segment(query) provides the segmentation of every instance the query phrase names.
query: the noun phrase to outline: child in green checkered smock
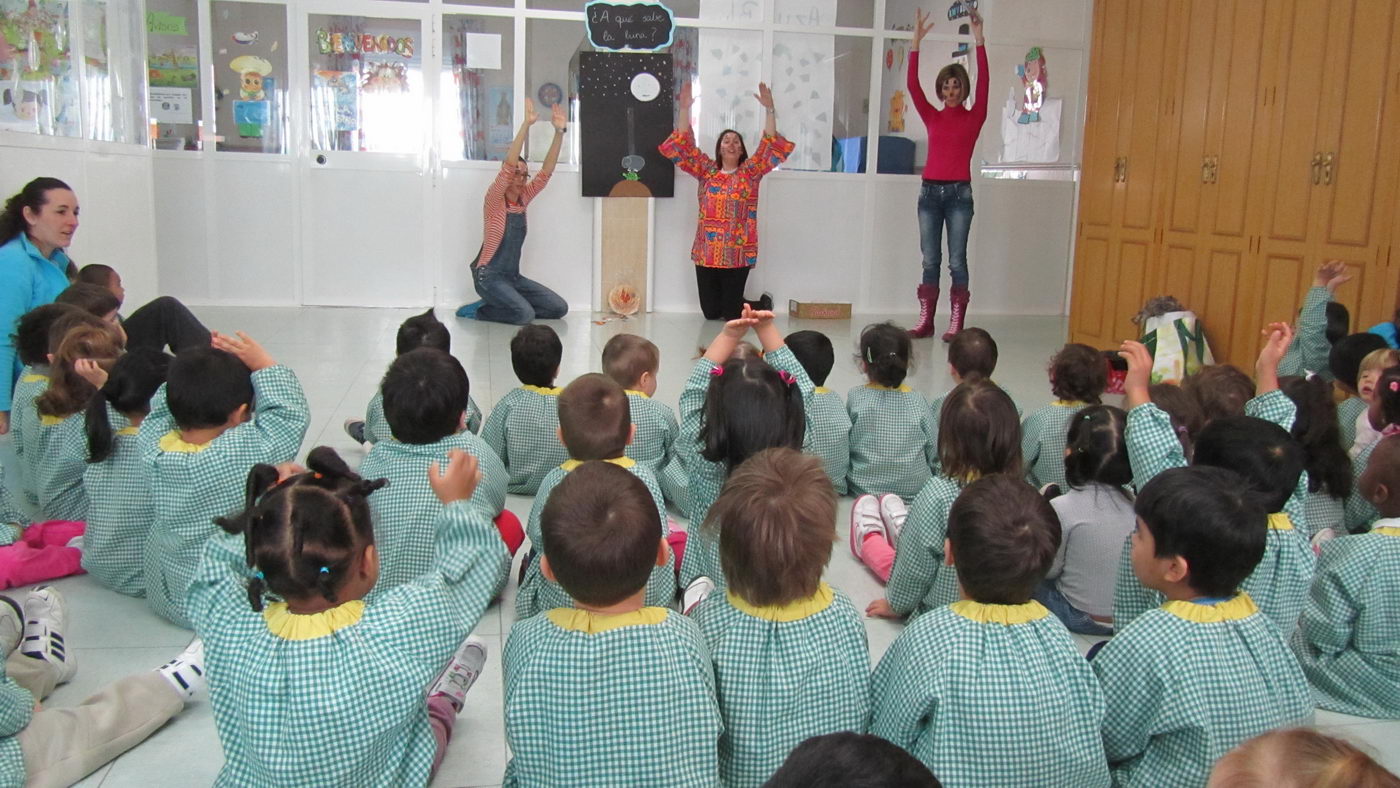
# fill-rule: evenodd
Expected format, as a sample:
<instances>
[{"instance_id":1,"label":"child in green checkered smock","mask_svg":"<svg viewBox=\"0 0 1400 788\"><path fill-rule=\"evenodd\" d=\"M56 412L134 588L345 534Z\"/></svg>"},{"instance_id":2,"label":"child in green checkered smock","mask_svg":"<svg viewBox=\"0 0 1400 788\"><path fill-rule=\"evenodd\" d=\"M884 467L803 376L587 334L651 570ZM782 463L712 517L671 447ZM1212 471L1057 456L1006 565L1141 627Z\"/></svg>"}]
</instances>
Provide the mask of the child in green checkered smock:
<instances>
[{"instance_id":1,"label":"child in green checkered smock","mask_svg":"<svg viewBox=\"0 0 1400 788\"><path fill-rule=\"evenodd\" d=\"M955 386L969 380L980 378L990 381L998 362L998 348L996 342L984 328L966 327L948 343L947 353L948 371ZM952 389L933 398L930 403L930 413L932 418L934 444L937 448L943 406ZM1019 421L1022 411L1012 400ZM934 473L938 473L940 469L935 458Z\"/></svg>"},{"instance_id":2,"label":"child in green checkered smock","mask_svg":"<svg viewBox=\"0 0 1400 788\"><path fill-rule=\"evenodd\" d=\"M854 555L888 584L884 598L873 603L869 611L889 617L915 616L958 600L956 571L946 563L945 543L950 509L967 484L986 475L1021 472L1019 425L1011 399L992 382L975 377L951 391L946 405L940 451L942 471L921 489L902 525L876 518L865 521L853 507L850 542Z\"/></svg>"},{"instance_id":3,"label":"child in green checkered smock","mask_svg":"<svg viewBox=\"0 0 1400 788\"><path fill-rule=\"evenodd\" d=\"M1372 402L1369 406L1368 417L1372 424L1381 425L1380 432L1384 438L1400 432L1400 372L1395 367L1382 371L1376 383L1376 392ZM1380 516L1375 506L1361 491L1358 483L1353 489L1345 504L1344 523L1346 530L1354 533L1365 531L1368 525ZM1353 478L1359 480L1375 449L1378 440L1363 448L1352 460Z\"/></svg>"},{"instance_id":4,"label":"child in green checkered smock","mask_svg":"<svg viewBox=\"0 0 1400 788\"><path fill-rule=\"evenodd\" d=\"M559 397L560 437L571 458L550 472L541 484L528 518L526 531L537 555L542 544L540 522L551 492L572 471L585 461L600 460L627 469L644 482L655 504L662 540L669 536L665 503L659 486L649 468L624 455L629 439L636 433L629 416L632 399L622 387L607 375L589 372L576 379L563 389ZM548 580L541 574L539 560L529 560L520 582L516 600L516 617L523 619L549 609L572 606L572 601L557 583ZM675 600L675 561L669 551L665 565L653 567L644 599L647 605L667 607Z\"/></svg>"},{"instance_id":5,"label":"child in green checkered smock","mask_svg":"<svg viewBox=\"0 0 1400 788\"><path fill-rule=\"evenodd\" d=\"M189 590L189 615L205 645L214 717L226 759L215 785L289 785L422 786L430 782L474 676L463 668L474 641L463 642L489 604L505 548L488 518L469 502L477 471L475 460L461 451L430 471L440 505L433 527L439 546L427 573L368 598L377 567L374 530L365 496L384 481L363 479L350 472L333 450L321 446L308 457L311 472L298 473L279 483L279 469L260 464L249 474L246 510L220 521L227 531L207 540L197 575Z\"/></svg>"},{"instance_id":6,"label":"child in green checkered smock","mask_svg":"<svg viewBox=\"0 0 1400 788\"><path fill-rule=\"evenodd\" d=\"M805 369L814 386L813 396L808 405L807 417L810 424L810 443L803 449L821 458L824 470L838 495L845 496L848 492L847 478L851 460L849 438L851 419L839 393L826 388L825 384L834 364L834 349L830 340L825 334L810 329L791 333L785 337L785 343Z\"/></svg>"},{"instance_id":7,"label":"child in green checkered smock","mask_svg":"<svg viewBox=\"0 0 1400 788\"><path fill-rule=\"evenodd\" d=\"M810 428L805 415L814 390L809 377L772 322L772 312L748 310L740 319L729 321L695 365L685 383L680 398L681 426L676 448L689 476L690 520L680 576L682 589L698 577L710 577L721 590L724 584L716 534L704 525L710 507L717 498L730 472L758 450L779 447L799 449L810 444ZM764 357L731 357L750 326L754 329L764 349Z\"/></svg>"},{"instance_id":8,"label":"child in green checkered smock","mask_svg":"<svg viewBox=\"0 0 1400 788\"><path fill-rule=\"evenodd\" d=\"M1312 285L1305 294L1299 312L1296 332L1279 365L1279 374L1285 376L1299 376L1314 374L1329 382L1334 378L1329 367L1329 356L1334 340L1345 336L1346 328L1344 319L1336 329L1338 336L1329 336L1329 304L1333 301L1336 287L1349 278L1345 264L1339 261L1329 261L1321 266L1315 274Z\"/></svg>"},{"instance_id":9,"label":"child in green checkered smock","mask_svg":"<svg viewBox=\"0 0 1400 788\"><path fill-rule=\"evenodd\" d=\"M654 399L660 362L659 350L654 343L638 335L622 333L612 336L604 346L601 357L602 372L625 390L629 402L631 422L636 429L633 439L626 449L626 456L648 469L660 487L666 500L681 506L685 497L685 482L683 468L675 481L674 490L670 491L663 478L668 468L676 462L675 443L680 427L670 406Z\"/></svg>"},{"instance_id":10,"label":"child in green checkered smock","mask_svg":"<svg viewBox=\"0 0 1400 788\"><path fill-rule=\"evenodd\" d=\"M869 719L869 656L864 621L848 597L820 580L831 553L837 497L817 458L789 449L767 449L753 456L734 472L710 512L720 528L721 556L729 586L727 593L713 593L691 611L711 653L724 727L719 749L721 781L732 788L751 788L763 784L796 746L811 737L843 731L865 733ZM757 549L756 545L784 545L782 550Z\"/></svg>"},{"instance_id":11,"label":"child in green checkered smock","mask_svg":"<svg viewBox=\"0 0 1400 788\"><path fill-rule=\"evenodd\" d=\"M1310 723L1313 709L1305 678L1272 621L1257 608L1248 594L1237 590L1265 549L1265 509L1242 491L1248 486L1241 476L1223 468L1197 466L1167 470L1145 486L1134 505L1140 522L1132 538L1132 561L1140 582L1169 600L1126 626L1091 659L1108 701L1102 740L1117 786L1203 786L1214 762L1239 743L1273 728Z\"/></svg>"},{"instance_id":12,"label":"child in green checkered smock","mask_svg":"<svg viewBox=\"0 0 1400 788\"><path fill-rule=\"evenodd\" d=\"M850 458L846 487L855 495L894 493L907 502L913 499L930 479L938 450L931 414L923 397L904 383L911 364L912 344L908 332L890 323L870 325L861 334L859 348L861 369L870 382L847 391L846 399L851 425L849 436Z\"/></svg>"},{"instance_id":13,"label":"child in green checkered smock","mask_svg":"<svg viewBox=\"0 0 1400 788\"><path fill-rule=\"evenodd\" d=\"M666 545L659 535L654 498L639 477L611 463L590 461L569 472L552 492L540 522L542 570L575 600L573 608L557 608L513 624L504 650L505 731L511 756L503 781L505 786L714 786L719 784L718 741L723 728L709 654L696 623L672 610L644 606L645 586L653 567L665 563Z\"/></svg>"},{"instance_id":14,"label":"child in green checkered smock","mask_svg":"<svg viewBox=\"0 0 1400 788\"><path fill-rule=\"evenodd\" d=\"M399 327L396 334L396 357L420 347L434 348L450 354L451 350L451 337L446 325L436 318L433 309L429 308L426 312L406 319ZM377 391L368 404L364 421L347 421L345 430L360 442L372 444L391 439L393 435L384 413L382 392ZM473 433L479 433L482 425L482 413L473 398L469 394L466 400L466 428Z\"/></svg>"},{"instance_id":15,"label":"child in green checkered smock","mask_svg":"<svg viewBox=\"0 0 1400 788\"><path fill-rule=\"evenodd\" d=\"M481 436L503 462L509 473L508 492L521 495L535 495L545 474L569 458L558 440L557 398L561 389L554 386L562 353L562 344L554 330L545 325L531 324L522 327L510 341L512 367L522 385L506 393L495 405L483 424Z\"/></svg>"},{"instance_id":16,"label":"child in green checkered smock","mask_svg":"<svg viewBox=\"0 0 1400 788\"><path fill-rule=\"evenodd\" d=\"M1350 459L1341 443L1335 417L1336 406L1332 396L1333 384L1318 376L1287 379L1280 389L1294 403L1296 411L1289 431L1304 452L1308 488L1304 500L1304 517L1309 537L1328 529L1335 533L1342 532L1346 500L1355 484L1350 471Z\"/></svg>"},{"instance_id":17,"label":"child in green checkered smock","mask_svg":"<svg viewBox=\"0 0 1400 788\"><path fill-rule=\"evenodd\" d=\"M153 514L138 437L140 424L151 408L151 398L166 378L171 357L159 351L139 348L129 352L116 362L107 380L84 414L87 438L80 448L86 465L82 479L90 501L82 552L82 566L93 578L109 588L130 596L144 596L143 555Z\"/></svg>"},{"instance_id":18,"label":"child in green checkered smock","mask_svg":"<svg viewBox=\"0 0 1400 788\"><path fill-rule=\"evenodd\" d=\"M1061 621L1030 596L1051 566L1059 541L1058 521L1051 506L1017 476L996 475L971 483L952 510L948 534L965 598L925 614L908 625L882 658L872 677L872 733L901 746L927 765L944 787L1034 785L1109 786L1109 777L1100 735L1104 714L1103 692Z\"/></svg>"},{"instance_id":19,"label":"child in green checkered smock","mask_svg":"<svg viewBox=\"0 0 1400 788\"><path fill-rule=\"evenodd\" d=\"M363 433L367 442L376 444L393 438L392 430L384 416L382 392L377 392L367 406ZM469 394L466 405L465 429L474 434L479 433L482 427L483 416L475 400Z\"/></svg>"},{"instance_id":20,"label":"child in green checkered smock","mask_svg":"<svg viewBox=\"0 0 1400 788\"><path fill-rule=\"evenodd\" d=\"M1360 396L1360 385L1361 366L1366 357L1375 351L1389 348L1385 339L1369 332L1360 332L1343 337L1335 342L1329 354L1328 366L1337 387L1347 397L1337 405L1337 417L1343 445L1352 450L1356 437L1358 417L1367 410L1368 402Z\"/></svg>"},{"instance_id":21,"label":"child in green checkered smock","mask_svg":"<svg viewBox=\"0 0 1400 788\"><path fill-rule=\"evenodd\" d=\"M300 446L309 425L310 414L301 385L291 369L277 364L258 344L241 333L235 337L215 333L213 349L184 350L170 366L168 383L152 399L152 411L139 428L138 440L154 513L145 546L144 565L147 604L159 615L181 626L190 626L185 612L186 594L206 541L218 530L212 519L238 509L248 469L259 463L275 464L291 460Z\"/></svg>"},{"instance_id":22,"label":"child in green checkered smock","mask_svg":"<svg viewBox=\"0 0 1400 788\"><path fill-rule=\"evenodd\" d=\"M1056 400L1026 417L1022 424L1022 453L1026 479L1032 486L1041 487L1048 484L1065 485L1064 456L1067 429L1072 416L1089 405L1099 404L1101 396L1107 384L1107 364L1099 351L1082 344L1071 343L1065 345L1051 360L1049 370L1051 390Z\"/></svg>"},{"instance_id":23,"label":"child in green checkered smock","mask_svg":"<svg viewBox=\"0 0 1400 788\"><path fill-rule=\"evenodd\" d=\"M10 427L13 447L23 473L16 483L31 507L37 507L39 501L33 486L34 465L42 458L42 451L39 444L40 434L38 427L39 418L33 402L48 388L49 365L45 364L25 367L15 384L10 415Z\"/></svg>"},{"instance_id":24,"label":"child in green checkered smock","mask_svg":"<svg viewBox=\"0 0 1400 788\"><path fill-rule=\"evenodd\" d=\"M380 568L376 594L417 577L430 569L438 540L433 526L441 507L428 482L427 470L432 463L445 461L450 451L456 448L476 457L483 477L470 501L488 521L504 516L507 472L498 458L482 439L462 428L465 413L459 403L466 402L470 386L465 370L457 359L444 351L423 347L398 356L386 372L381 388L392 432L390 439L376 443L359 468L362 476L388 479L389 485L368 497L375 516L376 547ZM499 571L498 583L503 584L509 572L509 554ZM504 536L509 553L513 554L520 542ZM505 518L514 523L513 514Z\"/></svg>"}]
</instances>

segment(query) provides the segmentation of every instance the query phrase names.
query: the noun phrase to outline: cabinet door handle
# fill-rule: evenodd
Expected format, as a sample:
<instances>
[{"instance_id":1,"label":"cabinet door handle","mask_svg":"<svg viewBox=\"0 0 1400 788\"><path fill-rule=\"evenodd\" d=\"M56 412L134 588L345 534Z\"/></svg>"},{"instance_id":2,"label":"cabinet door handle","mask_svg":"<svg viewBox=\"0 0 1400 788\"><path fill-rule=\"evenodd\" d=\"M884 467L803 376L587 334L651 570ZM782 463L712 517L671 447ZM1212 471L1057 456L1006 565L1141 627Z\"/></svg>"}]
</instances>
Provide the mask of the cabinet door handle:
<instances>
[{"instance_id":1,"label":"cabinet door handle","mask_svg":"<svg viewBox=\"0 0 1400 788\"><path fill-rule=\"evenodd\" d=\"M1333 177L1333 171L1334 153L1328 152L1323 158L1323 181L1324 185L1331 185Z\"/></svg>"},{"instance_id":2,"label":"cabinet door handle","mask_svg":"<svg viewBox=\"0 0 1400 788\"><path fill-rule=\"evenodd\" d=\"M1212 156L1210 159L1210 183L1214 184L1218 183L1219 156Z\"/></svg>"},{"instance_id":3,"label":"cabinet door handle","mask_svg":"<svg viewBox=\"0 0 1400 788\"><path fill-rule=\"evenodd\" d=\"M1128 161L1128 157L1121 157L1121 166L1119 179L1121 183L1126 183L1127 179Z\"/></svg>"},{"instance_id":4,"label":"cabinet door handle","mask_svg":"<svg viewBox=\"0 0 1400 788\"><path fill-rule=\"evenodd\" d=\"M1319 152L1314 155L1311 162L1312 172L1312 184L1319 185L1321 178L1321 171L1323 155Z\"/></svg>"},{"instance_id":5,"label":"cabinet door handle","mask_svg":"<svg viewBox=\"0 0 1400 788\"><path fill-rule=\"evenodd\" d=\"M1204 185L1210 183L1210 157L1203 157L1202 164L1201 181Z\"/></svg>"}]
</instances>

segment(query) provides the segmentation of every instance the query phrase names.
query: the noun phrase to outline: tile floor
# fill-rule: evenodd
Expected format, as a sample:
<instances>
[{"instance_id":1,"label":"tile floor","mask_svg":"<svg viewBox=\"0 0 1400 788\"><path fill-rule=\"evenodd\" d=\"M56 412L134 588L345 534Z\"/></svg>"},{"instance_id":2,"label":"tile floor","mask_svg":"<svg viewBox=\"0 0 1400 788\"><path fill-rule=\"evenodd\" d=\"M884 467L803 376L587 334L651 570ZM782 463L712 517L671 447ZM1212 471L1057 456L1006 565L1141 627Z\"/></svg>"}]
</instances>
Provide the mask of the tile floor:
<instances>
[{"instance_id":1,"label":"tile floor","mask_svg":"<svg viewBox=\"0 0 1400 788\"><path fill-rule=\"evenodd\" d=\"M394 337L398 324L415 310L339 308L258 308L208 307L194 310L212 328L222 331L245 330L264 344L274 357L296 370L309 399L313 418L302 452L322 443L336 448L355 464L365 451L342 433L342 420L361 416L394 352ZM81 664L75 680L53 693L49 705L72 706L109 681L132 672L153 668L180 651L191 634L157 619L140 600L122 597L81 576L55 582L69 600L71 622L68 638ZM435 786L498 786L508 757L502 719L501 646L514 620L513 585L486 613L476 630L491 650L486 670L470 695ZM83 781L84 786L159 788L210 784L220 769L222 756L207 698L198 700L152 738ZM674 406L692 360L719 328L695 316L668 314L597 324L581 313L553 323L565 345L560 381L597 368L602 345L616 332L648 335L663 351L658 397ZM1064 318L973 316L999 340L1001 356L997 378L1023 407L1031 410L1050 399L1043 369L1053 351L1065 340ZM507 348L513 327L458 320L439 310L453 332L453 349L470 373L473 393L485 410L515 384ZM780 321L785 332L807 327L827 332L838 349L838 362L827 385L841 392L862 382L854 365L855 341L865 323L894 317L907 323L912 316L862 315L851 321ZM1378 722L1319 711L1317 725L1369 747L1391 770L1400 770L1400 722ZM882 594L881 586L849 553L844 527L851 499L844 499L838 515L838 541L826 576L862 607ZM942 345L936 339L917 342L918 366L909 383L924 394L941 392L951 386ZM867 619L872 661L877 661L900 631L899 623ZM507 506L524 520L532 501L511 495ZM8 439L0 440L0 457L13 461ZM1094 639L1077 636L1082 650Z\"/></svg>"}]
</instances>

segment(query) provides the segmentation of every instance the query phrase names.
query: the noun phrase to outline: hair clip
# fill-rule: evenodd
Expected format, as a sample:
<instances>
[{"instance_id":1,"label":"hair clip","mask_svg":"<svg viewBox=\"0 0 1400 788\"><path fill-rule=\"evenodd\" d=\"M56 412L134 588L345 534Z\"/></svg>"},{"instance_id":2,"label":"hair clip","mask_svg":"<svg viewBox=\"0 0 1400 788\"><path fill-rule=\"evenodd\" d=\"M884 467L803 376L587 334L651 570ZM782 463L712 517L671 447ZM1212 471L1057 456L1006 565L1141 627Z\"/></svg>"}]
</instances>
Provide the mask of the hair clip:
<instances>
[{"instance_id":1,"label":"hair clip","mask_svg":"<svg viewBox=\"0 0 1400 788\"><path fill-rule=\"evenodd\" d=\"M1390 391L1395 392L1400 391L1400 381L1392 380L1388 387Z\"/></svg>"},{"instance_id":2,"label":"hair clip","mask_svg":"<svg viewBox=\"0 0 1400 788\"><path fill-rule=\"evenodd\" d=\"M314 472L313 474L313 478L317 480L323 479L324 477L323 473L318 472Z\"/></svg>"},{"instance_id":3,"label":"hair clip","mask_svg":"<svg viewBox=\"0 0 1400 788\"><path fill-rule=\"evenodd\" d=\"M724 371L722 366L713 366L710 370L710 375L716 377L722 376Z\"/></svg>"},{"instance_id":4,"label":"hair clip","mask_svg":"<svg viewBox=\"0 0 1400 788\"><path fill-rule=\"evenodd\" d=\"M260 570L254 571L254 577L259 580L264 580L265 578L264 573Z\"/></svg>"},{"instance_id":5,"label":"hair clip","mask_svg":"<svg viewBox=\"0 0 1400 788\"><path fill-rule=\"evenodd\" d=\"M325 566L321 566L319 569L319 573L322 574L329 574L329 569Z\"/></svg>"},{"instance_id":6,"label":"hair clip","mask_svg":"<svg viewBox=\"0 0 1400 788\"><path fill-rule=\"evenodd\" d=\"M796 378L792 373L786 370L779 370L779 377L786 385L790 386L796 383Z\"/></svg>"}]
</instances>

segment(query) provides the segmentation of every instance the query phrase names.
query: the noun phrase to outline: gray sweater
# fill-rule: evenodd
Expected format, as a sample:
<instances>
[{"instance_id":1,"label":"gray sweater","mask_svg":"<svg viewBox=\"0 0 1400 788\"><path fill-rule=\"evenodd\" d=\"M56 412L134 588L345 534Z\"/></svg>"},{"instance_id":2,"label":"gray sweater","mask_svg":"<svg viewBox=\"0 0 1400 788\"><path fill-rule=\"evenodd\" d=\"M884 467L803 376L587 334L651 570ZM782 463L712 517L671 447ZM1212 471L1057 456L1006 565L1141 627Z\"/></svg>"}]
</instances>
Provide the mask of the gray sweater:
<instances>
[{"instance_id":1,"label":"gray sweater","mask_svg":"<svg viewBox=\"0 0 1400 788\"><path fill-rule=\"evenodd\" d=\"M1071 489L1050 502L1060 520L1062 532L1060 545L1047 577L1074 607L1092 616L1111 617L1117 569L1124 542L1135 528L1136 520L1131 500L1119 489L1098 483L1091 483L1081 489Z\"/></svg>"}]
</instances>

